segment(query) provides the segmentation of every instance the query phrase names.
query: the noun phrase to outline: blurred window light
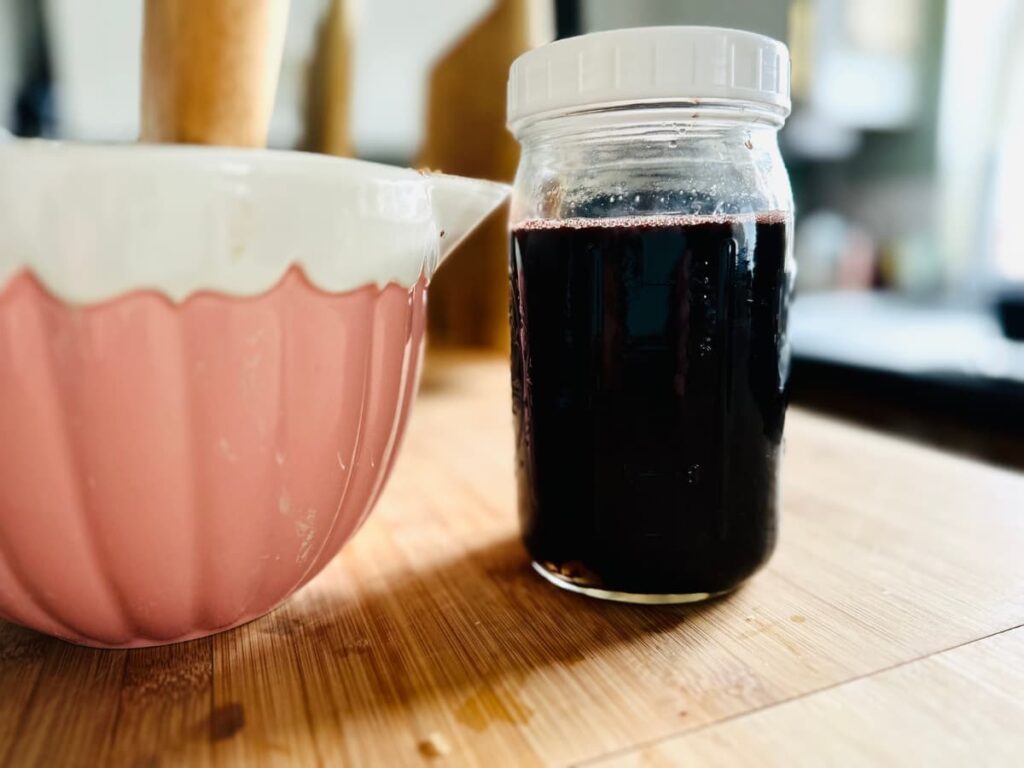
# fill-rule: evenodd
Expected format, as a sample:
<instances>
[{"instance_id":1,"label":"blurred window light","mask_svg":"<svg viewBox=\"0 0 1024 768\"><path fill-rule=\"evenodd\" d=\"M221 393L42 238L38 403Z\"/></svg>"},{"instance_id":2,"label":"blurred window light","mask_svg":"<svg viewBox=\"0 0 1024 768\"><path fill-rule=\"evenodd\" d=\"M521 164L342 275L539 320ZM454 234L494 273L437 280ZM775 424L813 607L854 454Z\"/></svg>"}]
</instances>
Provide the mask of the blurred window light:
<instances>
[{"instance_id":1,"label":"blurred window light","mask_svg":"<svg viewBox=\"0 0 1024 768\"><path fill-rule=\"evenodd\" d=\"M922 50L927 7L923 0L796 0L790 8L789 28L793 54L794 95L820 116L822 122L854 129L892 129L905 127L915 120L921 108Z\"/></svg>"},{"instance_id":2,"label":"blurred window light","mask_svg":"<svg viewBox=\"0 0 1024 768\"><path fill-rule=\"evenodd\" d=\"M1002 103L1004 116L996 165L993 241L994 259L998 277L1004 280L1024 285L1024 241L1017 218L1024 209L1024 89L1024 47L1013 47L1007 74L1006 100ZM1024 12L1018 8L1016 40L1024 31Z\"/></svg>"},{"instance_id":3,"label":"blurred window light","mask_svg":"<svg viewBox=\"0 0 1024 768\"><path fill-rule=\"evenodd\" d=\"M845 4L843 17L846 37L852 48L866 54L878 56L901 57L913 56L920 43L923 13L922 0L856 0Z\"/></svg>"},{"instance_id":4,"label":"blurred window light","mask_svg":"<svg viewBox=\"0 0 1024 768\"><path fill-rule=\"evenodd\" d=\"M1021 240L1009 236L1011 217L1019 216L1023 203L1019 186L1023 172L1019 140L1024 133L1022 56L1018 42L1024 33L1024 4L1017 0L947 0L938 133L938 163L940 178L942 241L946 259L958 284L977 290L986 290L993 281L1010 278L1024 270Z\"/></svg>"}]
</instances>

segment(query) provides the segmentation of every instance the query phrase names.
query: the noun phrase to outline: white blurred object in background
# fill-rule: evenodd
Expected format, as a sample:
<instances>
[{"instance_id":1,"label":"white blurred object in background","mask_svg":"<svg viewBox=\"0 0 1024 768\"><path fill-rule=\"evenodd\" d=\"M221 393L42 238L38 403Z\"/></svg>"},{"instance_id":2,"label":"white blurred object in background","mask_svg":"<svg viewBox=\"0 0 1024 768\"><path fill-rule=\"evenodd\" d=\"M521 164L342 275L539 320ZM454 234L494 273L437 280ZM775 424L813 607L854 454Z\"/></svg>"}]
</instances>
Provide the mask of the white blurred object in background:
<instances>
[{"instance_id":1,"label":"white blurred object in background","mask_svg":"<svg viewBox=\"0 0 1024 768\"><path fill-rule=\"evenodd\" d=\"M1024 210L1020 187L1023 172L1021 143L1024 132L1024 74L1024 54L1019 43L1024 34L1024 4L1018 0L948 0L944 49L942 87L938 132L938 164L940 177L942 242L954 285L985 294L1008 272L1016 272L1024 259L1022 239L1010 237L1012 225Z\"/></svg>"},{"instance_id":2,"label":"white blurred object in background","mask_svg":"<svg viewBox=\"0 0 1024 768\"><path fill-rule=\"evenodd\" d=\"M797 106L783 136L787 150L800 157L813 160L846 160L861 148L861 130L889 130L906 128L918 118L922 105L922 50L925 19L923 0L794 0L789 10L789 32L793 62L793 97Z\"/></svg>"},{"instance_id":3,"label":"white blurred object in background","mask_svg":"<svg viewBox=\"0 0 1024 768\"><path fill-rule=\"evenodd\" d=\"M994 169L994 196L992 233L994 265L998 280L1012 283L1024 289L1024 238L1018 218L1024 213L1024 48L1018 43L1010 47L1006 79L1006 99L1002 104L1001 132ZM1012 40L1019 41L1024 35L1024 3L1017 5L1016 30Z\"/></svg>"},{"instance_id":4,"label":"white blurred object in background","mask_svg":"<svg viewBox=\"0 0 1024 768\"><path fill-rule=\"evenodd\" d=\"M837 0L819 0L815 3L816 17L814 67L809 99L812 109L840 125L877 129L891 129L909 125L917 116L921 103L921 72L920 51L923 23L923 0L859 0L852 2Z\"/></svg>"},{"instance_id":5,"label":"white blurred object in background","mask_svg":"<svg viewBox=\"0 0 1024 768\"><path fill-rule=\"evenodd\" d=\"M428 72L437 58L492 8L495 0L447 0L443 2L420 2L416 0L375 0L361 6L355 30L352 139L358 155L375 158L410 158L417 152L422 140Z\"/></svg>"},{"instance_id":6,"label":"white blurred object in background","mask_svg":"<svg viewBox=\"0 0 1024 768\"><path fill-rule=\"evenodd\" d=\"M101 2L82 2L78 0L45 0L44 10L49 31L59 135L63 138L97 141L133 141L138 136L141 69L142 0L105 0Z\"/></svg>"}]
</instances>

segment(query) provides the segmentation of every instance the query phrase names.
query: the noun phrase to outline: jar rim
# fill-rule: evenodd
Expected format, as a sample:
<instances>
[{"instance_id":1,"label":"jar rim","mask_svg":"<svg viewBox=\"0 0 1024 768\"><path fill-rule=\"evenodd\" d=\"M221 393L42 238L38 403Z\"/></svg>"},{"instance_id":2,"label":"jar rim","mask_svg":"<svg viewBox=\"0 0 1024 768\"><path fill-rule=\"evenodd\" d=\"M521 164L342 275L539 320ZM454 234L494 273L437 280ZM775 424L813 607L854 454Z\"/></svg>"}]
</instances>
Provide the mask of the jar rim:
<instances>
[{"instance_id":1,"label":"jar rim","mask_svg":"<svg viewBox=\"0 0 1024 768\"><path fill-rule=\"evenodd\" d=\"M522 118L508 128L520 142L528 141L539 131L547 128L554 129L559 125L574 124L566 133L582 133L593 130L624 128L629 126L682 124L702 125L710 129L740 126L761 126L777 131L784 123L787 111L760 102L732 99L680 99L671 101L634 101L612 103L567 110L554 110Z\"/></svg>"}]
</instances>

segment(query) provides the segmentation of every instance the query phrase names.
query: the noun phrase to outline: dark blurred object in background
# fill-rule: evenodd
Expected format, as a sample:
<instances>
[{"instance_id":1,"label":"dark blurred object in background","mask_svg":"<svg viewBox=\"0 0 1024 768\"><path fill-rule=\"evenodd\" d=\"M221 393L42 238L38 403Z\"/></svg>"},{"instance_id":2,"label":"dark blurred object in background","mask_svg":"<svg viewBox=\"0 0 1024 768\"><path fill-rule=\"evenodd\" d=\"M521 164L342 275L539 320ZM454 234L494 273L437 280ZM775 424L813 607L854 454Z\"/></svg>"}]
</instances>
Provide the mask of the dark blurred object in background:
<instances>
[{"instance_id":1,"label":"dark blurred object in background","mask_svg":"<svg viewBox=\"0 0 1024 768\"><path fill-rule=\"evenodd\" d=\"M49 137L54 135L55 123L54 104L49 45L41 3L36 0L10 0L13 27L19 29L18 42L18 57L22 81L16 92L12 123L12 133L22 137Z\"/></svg>"},{"instance_id":2,"label":"dark blurred object in background","mask_svg":"<svg viewBox=\"0 0 1024 768\"><path fill-rule=\"evenodd\" d=\"M576 36L583 33L582 16L580 5L580 0L554 0L555 8L555 26L556 40Z\"/></svg>"},{"instance_id":3,"label":"dark blurred object in background","mask_svg":"<svg viewBox=\"0 0 1024 768\"><path fill-rule=\"evenodd\" d=\"M892 293L849 293L816 293L798 298L801 311L791 315L790 340L797 353L791 373L791 391L793 402L840 415L890 431L896 431L993 462L1024 470L1024 343L1006 338L994 314L986 308L918 301Z\"/></svg>"},{"instance_id":4,"label":"dark blurred object in background","mask_svg":"<svg viewBox=\"0 0 1024 768\"><path fill-rule=\"evenodd\" d=\"M996 299L996 310L1004 335L1010 339L1024 342L1024 286L1014 289L1005 289Z\"/></svg>"}]
</instances>

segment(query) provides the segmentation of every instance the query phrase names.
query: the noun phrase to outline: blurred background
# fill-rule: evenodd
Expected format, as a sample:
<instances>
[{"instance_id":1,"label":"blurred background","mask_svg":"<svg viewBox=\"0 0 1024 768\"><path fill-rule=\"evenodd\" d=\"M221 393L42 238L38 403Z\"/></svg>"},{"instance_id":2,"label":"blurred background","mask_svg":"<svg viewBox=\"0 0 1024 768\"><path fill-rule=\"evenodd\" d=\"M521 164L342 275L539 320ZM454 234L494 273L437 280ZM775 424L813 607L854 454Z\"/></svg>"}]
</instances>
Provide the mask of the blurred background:
<instances>
[{"instance_id":1,"label":"blurred background","mask_svg":"<svg viewBox=\"0 0 1024 768\"><path fill-rule=\"evenodd\" d=\"M517 162L516 144L504 130L504 86L509 63L521 52L551 39L604 29L661 24L710 24L758 31L786 41L792 51L794 109L781 138L797 201L798 300L792 315L793 401L1010 466L1024 468L1024 241L1011 222L1024 212L1024 193L1012 181L1024 179L1024 45L1024 0L445 0L292 0L285 51L269 144L510 181ZM0 0L0 124L13 134L93 141L133 141L138 133L142 0ZM461 249L431 288L432 345L507 349L505 212L499 212Z\"/></svg>"}]
</instances>

